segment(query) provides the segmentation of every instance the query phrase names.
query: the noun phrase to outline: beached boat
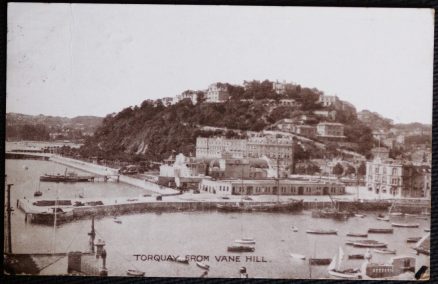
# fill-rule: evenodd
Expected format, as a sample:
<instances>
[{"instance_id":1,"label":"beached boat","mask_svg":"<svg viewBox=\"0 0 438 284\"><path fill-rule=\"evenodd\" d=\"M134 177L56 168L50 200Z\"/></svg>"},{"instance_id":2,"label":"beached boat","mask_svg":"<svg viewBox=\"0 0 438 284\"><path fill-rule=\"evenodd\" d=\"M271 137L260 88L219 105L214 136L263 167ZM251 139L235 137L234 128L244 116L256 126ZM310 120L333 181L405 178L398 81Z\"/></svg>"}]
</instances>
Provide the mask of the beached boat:
<instances>
[{"instance_id":1,"label":"beached boat","mask_svg":"<svg viewBox=\"0 0 438 284\"><path fill-rule=\"evenodd\" d=\"M347 245L355 245L353 244L357 241L355 240L348 240L344 243Z\"/></svg>"},{"instance_id":2,"label":"beached boat","mask_svg":"<svg viewBox=\"0 0 438 284\"><path fill-rule=\"evenodd\" d=\"M416 243L423 237L411 237L407 239L407 243Z\"/></svg>"},{"instance_id":3,"label":"beached boat","mask_svg":"<svg viewBox=\"0 0 438 284\"><path fill-rule=\"evenodd\" d=\"M133 269L128 269L127 271L127 275L131 276L135 276L140 277L145 275L145 272L139 270Z\"/></svg>"},{"instance_id":4,"label":"beached boat","mask_svg":"<svg viewBox=\"0 0 438 284\"><path fill-rule=\"evenodd\" d=\"M290 255L292 258L304 260L306 259L306 256L300 254L290 253Z\"/></svg>"},{"instance_id":5,"label":"beached boat","mask_svg":"<svg viewBox=\"0 0 438 284\"><path fill-rule=\"evenodd\" d=\"M396 254L396 250L386 249L387 248L383 248L379 249L374 249L373 251L380 254Z\"/></svg>"},{"instance_id":6,"label":"beached boat","mask_svg":"<svg viewBox=\"0 0 438 284\"><path fill-rule=\"evenodd\" d=\"M341 266L344 254L342 248L343 247L339 247L339 251L338 255L335 255L328 267L328 273L332 276L343 279L359 279L361 274L359 269L341 269Z\"/></svg>"},{"instance_id":7,"label":"beached boat","mask_svg":"<svg viewBox=\"0 0 438 284\"><path fill-rule=\"evenodd\" d=\"M347 233L346 236L353 237L366 237L364 238L368 237L368 234L364 233Z\"/></svg>"},{"instance_id":8,"label":"beached boat","mask_svg":"<svg viewBox=\"0 0 438 284\"><path fill-rule=\"evenodd\" d=\"M309 258L309 264L312 265L329 265L331 263L332 259L330 258Z\"/></svg>"},{"instance_id":9,"label":"beached boat","mask_svg":"<svg viewBox=\"0 0 438 284\"><path fill-rule=\"evenodd\" d=\"M253 252L255 251L255 247L242 245L234 245L232 246L228 246L227 250L230 252Z\"/></svg>"},{"instance_id":10,"label":"beached boat","mask_svg":"<svg viewBox=\"0 0 438 284\"><path fill-rule=\"evenodd\" d=\"M391 234L393 233L393 229L391 228L370 228L368 231L368 233L376 233L387 234Z\"/></svg>"},{"instance_id":11,"label":"beached boat","mask_svg":"<svg viewBox=\"0 0 438 284\"><path fill-rule=\"evenodd\" d=\"M38 190L34 192L34 197L38 197L43 195L44 194L40 191Z\"/></svg>"},{"instance_id":12,"label":"beached boat","mask_svg":"<svg viewBox=\"0 0 438 284\"><path fill-rule=\"evenodd\" d=\"M207 270L209 270L210 266L207 264L203 262L196 261L196 265L201 268Z\"/></svg>"},{"instance_id":13,"label":"beached boat","mask_svg":"<svg viewBox=\"0 0 438 284\"><path fill-rule=\"evenodd\" d=\"M317 229L313 230L307 230L306 233L309 234L327 235L337 235L337 230L322 230Z\"/></svg>"},{"instance_id":14,"label":"beached boat","mask_svg":"<svg viewBox=\"0 0 438 284\"><path fill-rule=\"evenodd\" d=\"M244 244L254 244L256 243L255 239L251 238L244 238L236 240L235 239L235 243Z\"/></svg>"},{"instance_id":15,"label":"beached boat","mask_svg":"<svg viewBox=\"0 0 438 284\"><path fill-rule=\"evenodd\" d=\"M391 223L392 227L396 227L411 228L418 228L419 226L419 224L415 223Z\"/></svg>"},{"instance_id":16,"label":"beached boat","mask_svg":"<svg viewBox=\"0 0 438 284\"><path fill-rule=\"evenodd\" d=\"M361 240L353 243L354 248L355 247L368 248L386 248L387 246L387 244L385 243L373 240Z\"/></svg>"}]
</instances>

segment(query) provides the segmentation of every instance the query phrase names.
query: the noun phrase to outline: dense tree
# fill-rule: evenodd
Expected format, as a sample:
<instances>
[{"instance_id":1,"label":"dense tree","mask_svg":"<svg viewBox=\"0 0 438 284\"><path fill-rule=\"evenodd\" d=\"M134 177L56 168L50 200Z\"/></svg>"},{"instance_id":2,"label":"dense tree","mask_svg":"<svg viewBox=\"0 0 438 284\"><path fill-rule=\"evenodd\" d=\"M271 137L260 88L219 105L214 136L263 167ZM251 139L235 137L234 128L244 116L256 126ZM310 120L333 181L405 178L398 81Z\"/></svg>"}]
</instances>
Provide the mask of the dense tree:
<instances>
[{"instance_id":1,"label":"dense tree","mask_svg":"<svg viewBox=\"0 0 438 284\"><path fill-rule=\"evenodd\" d=\"M339 163L337 163L333 168L332 173L335 175L339 176L343 174L344 170L343 166Z\"/></svg>"}]
</instances>

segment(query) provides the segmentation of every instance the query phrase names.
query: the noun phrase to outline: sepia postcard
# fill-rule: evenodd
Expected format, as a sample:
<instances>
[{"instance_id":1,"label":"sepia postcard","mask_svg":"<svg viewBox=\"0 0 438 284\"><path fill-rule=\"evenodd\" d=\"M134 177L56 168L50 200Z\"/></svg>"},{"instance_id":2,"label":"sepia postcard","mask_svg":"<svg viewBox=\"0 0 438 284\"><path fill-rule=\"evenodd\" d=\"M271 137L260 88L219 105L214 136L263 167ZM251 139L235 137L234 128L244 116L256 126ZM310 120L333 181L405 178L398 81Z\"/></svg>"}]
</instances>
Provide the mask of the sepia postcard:
<instances>
[{"instance_id":1,"label":"sepia postcard","mask_svg":"<svg viewBox=\"0 0 438 284\"><path fill-rule=\"evenodd\" d=\"M7 70L5 170L4 275L63 275L214 278L422 280L430 278L431 186L434 11L429 9L155 5L9 3L7 23Z\"/></svg>"}]
</instances>

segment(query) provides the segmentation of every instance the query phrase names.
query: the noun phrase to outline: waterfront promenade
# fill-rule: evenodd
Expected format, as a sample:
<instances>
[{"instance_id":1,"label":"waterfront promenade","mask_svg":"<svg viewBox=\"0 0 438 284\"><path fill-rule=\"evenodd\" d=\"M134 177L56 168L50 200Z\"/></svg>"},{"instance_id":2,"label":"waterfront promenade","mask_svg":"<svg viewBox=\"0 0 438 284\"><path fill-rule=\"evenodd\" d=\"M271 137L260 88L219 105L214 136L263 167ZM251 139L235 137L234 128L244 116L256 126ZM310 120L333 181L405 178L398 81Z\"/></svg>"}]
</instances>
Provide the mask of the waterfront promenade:
<instances>
[{"instance_id":1,"label":"waterfront promenade","mask_svg":"<svg viewBox=\"0 0 438 284\"><path fill-rule=\"evenodd\" d=\"M64 157L57 155L52 155L49 160L60 164L81 170L97 175L110 178L117 179L118 176L119 181L125 183L144 189L160 194L176 194L180 192L176 190L171 188L158 185L154 183L148 181L135 178L119 174L117 169L107 167L70 158Z\"/></svg>"}]
</instances>

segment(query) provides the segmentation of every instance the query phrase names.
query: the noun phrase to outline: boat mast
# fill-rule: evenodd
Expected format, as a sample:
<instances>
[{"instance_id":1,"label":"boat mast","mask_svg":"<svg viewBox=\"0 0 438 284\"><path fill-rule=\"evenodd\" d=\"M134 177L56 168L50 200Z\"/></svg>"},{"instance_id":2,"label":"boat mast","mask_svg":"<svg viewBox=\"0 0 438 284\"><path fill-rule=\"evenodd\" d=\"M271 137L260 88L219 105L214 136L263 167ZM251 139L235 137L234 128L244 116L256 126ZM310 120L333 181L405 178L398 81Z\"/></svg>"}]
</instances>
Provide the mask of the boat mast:
<instances>
[{"instance_id":1,"label":"boat mast","mask_svg":"<svg viewBox=\"0 0 438 284\"><path fill-rule=\"evenodd\" d=\"M11 212L13 211L11 207L10 196L10 192L11 186L14 184L7 184L7 227L8 232L7 233L7 242L6 246L7 250L7 253L12 254L12 246L11 227ZM6 179L6 174L5 176L5 181Z\"/></svg>"},{"instance_id":2,"label":"boat mast","mask_svg":"<svg viewBox=\"0 0 438 284\"><path fill-rule=\"evenodd\" d=\"M55 253L56 241L56 232L57 214L58 197L59 189L59 184L57 184L57 188L56 186L57 191L55 203L54 214L54 219L53 236L53 246L52 250L54 254Z\"/></svg>"},{"instance_id":3,"label":"boat mast","mask_svg":"<svg viewBox=\"0 0 438 284\"><path fill-rule=\"evenodd\" d=\"M279 185L279 155L277 155L277 182L276 180L277 186L277 203L279 203L279 194L280 190Z\"/></svg>"}]
</instances>

